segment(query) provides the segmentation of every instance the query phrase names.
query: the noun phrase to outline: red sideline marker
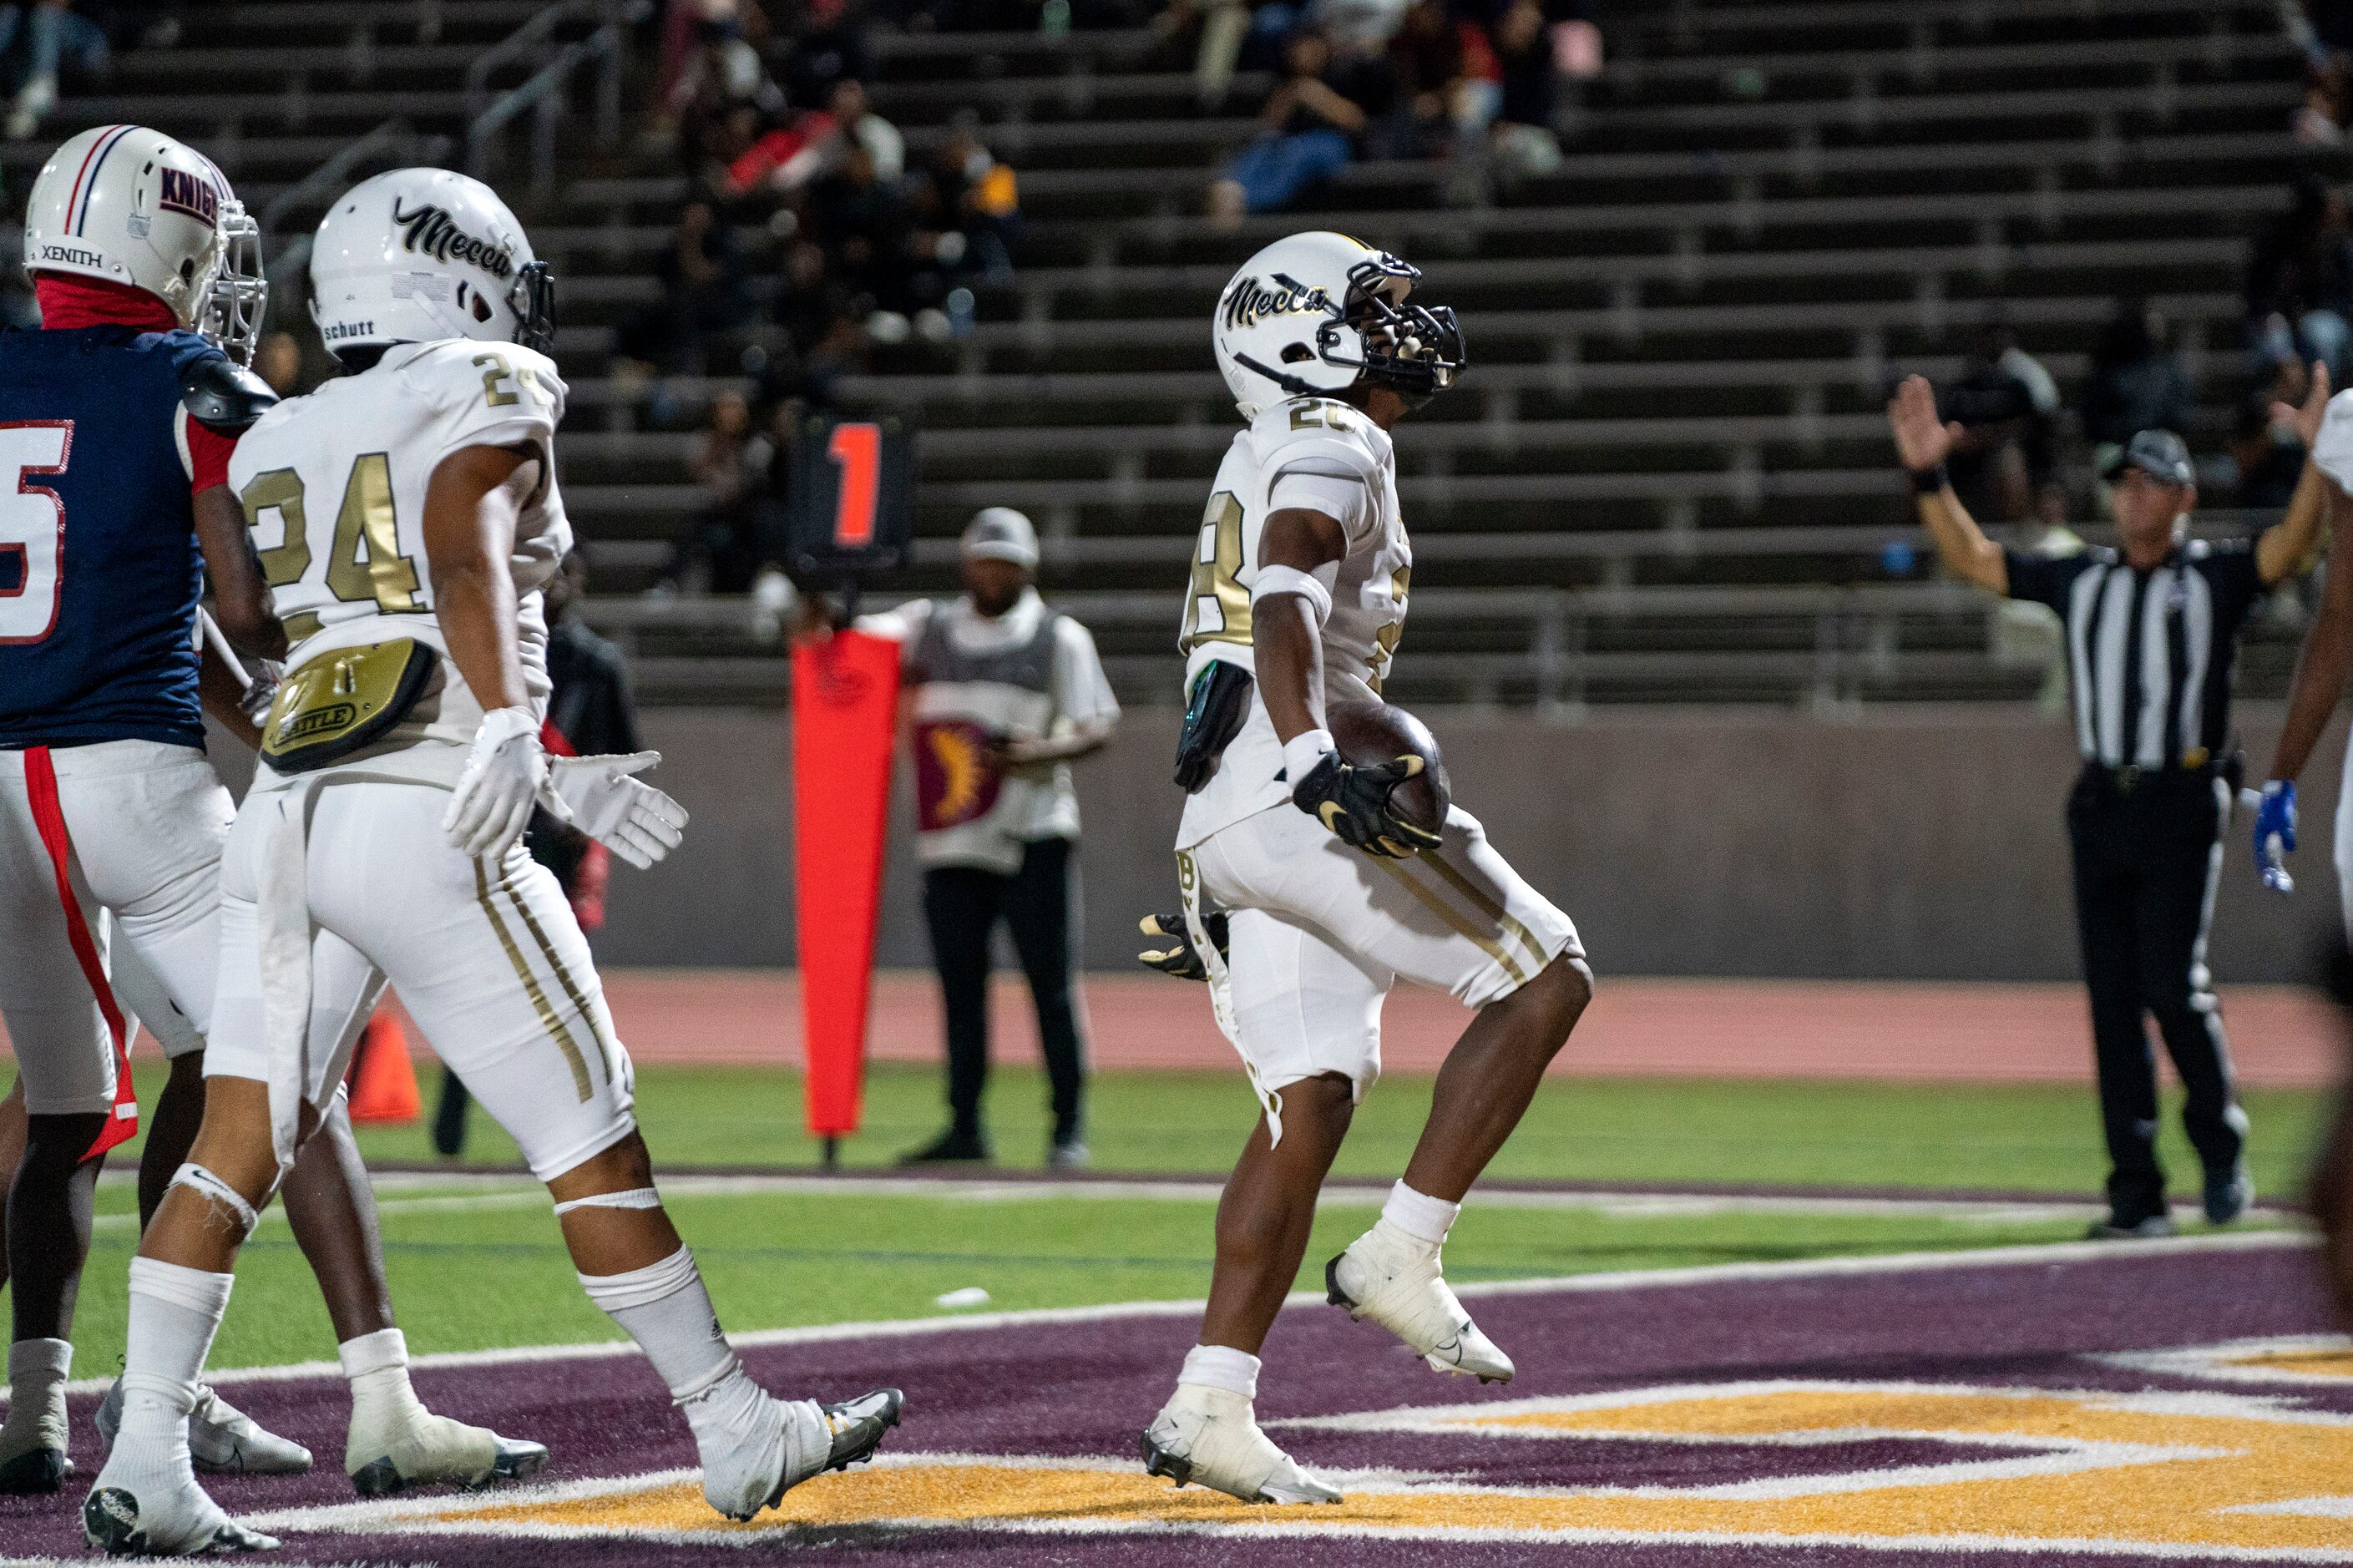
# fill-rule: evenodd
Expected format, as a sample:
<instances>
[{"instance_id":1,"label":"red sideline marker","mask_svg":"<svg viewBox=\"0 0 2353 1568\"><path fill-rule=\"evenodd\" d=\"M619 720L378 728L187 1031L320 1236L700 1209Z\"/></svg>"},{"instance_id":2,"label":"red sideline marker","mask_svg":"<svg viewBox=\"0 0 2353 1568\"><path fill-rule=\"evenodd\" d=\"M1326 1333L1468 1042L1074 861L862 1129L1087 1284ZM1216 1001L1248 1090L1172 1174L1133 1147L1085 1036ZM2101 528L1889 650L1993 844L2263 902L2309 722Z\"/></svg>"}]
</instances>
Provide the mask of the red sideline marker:
<instances>
[{"instance_id":1,"label":"red sideline marker","mask_svg":"<svg viewBox=\"0 0 2353 1568\"><path fill-rule=\"evenodd\" d=\"M855 1131L860 1124L863 1064L893 746L902 646L896 641L847 629L822 642L793 649L793 763L797 907L806 1056L805 1100L807 1129L828 1142Z\"/></svg>"}]
</instances>

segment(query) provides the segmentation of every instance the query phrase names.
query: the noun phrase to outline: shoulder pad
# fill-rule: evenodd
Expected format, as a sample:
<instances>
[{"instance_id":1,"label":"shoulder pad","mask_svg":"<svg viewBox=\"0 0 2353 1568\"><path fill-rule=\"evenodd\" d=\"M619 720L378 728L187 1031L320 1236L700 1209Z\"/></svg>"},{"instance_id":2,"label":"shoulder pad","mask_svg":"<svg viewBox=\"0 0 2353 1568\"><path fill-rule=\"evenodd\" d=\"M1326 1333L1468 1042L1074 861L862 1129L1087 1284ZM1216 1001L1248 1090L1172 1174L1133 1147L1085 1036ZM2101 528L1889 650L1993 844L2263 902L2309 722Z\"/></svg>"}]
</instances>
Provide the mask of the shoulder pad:
<instances>
[{"instance_id":1,"label":"shoulder pad","mask_svg":"<svg viewBox=\"0 0 2353 1568\"><path fill-rule=\"evenodd\" d=\"M242 433L280 399L257 374L222 354L216 353L191 358L179 368L179 388L183 404L193 419L221 433Z\"/></svg>"},{"instance_id":2,"label":"shoulder pad","mask_svg":"<svg viewBox=\"0 0 2353 1568\"><path fill-rule=\"evenodd\" d=\"M1250 437L1262 462L1274 466L1269 471L1297 468L1373 480L1380 472L1383 459L1377 444L1383 437L1368 417L1345 404L1324 399L1293 399L1262 411L1252 423Z\"/></svg>"}]
</instances>

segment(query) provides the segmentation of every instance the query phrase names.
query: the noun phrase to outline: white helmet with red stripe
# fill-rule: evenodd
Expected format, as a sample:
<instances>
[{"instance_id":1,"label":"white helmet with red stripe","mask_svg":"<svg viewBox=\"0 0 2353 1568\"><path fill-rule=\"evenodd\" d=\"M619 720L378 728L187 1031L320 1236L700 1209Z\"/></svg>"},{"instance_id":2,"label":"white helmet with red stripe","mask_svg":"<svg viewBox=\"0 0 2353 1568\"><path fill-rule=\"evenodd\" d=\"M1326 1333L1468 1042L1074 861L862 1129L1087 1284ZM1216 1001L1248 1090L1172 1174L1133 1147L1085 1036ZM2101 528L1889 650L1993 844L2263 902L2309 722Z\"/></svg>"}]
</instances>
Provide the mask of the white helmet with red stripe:
<instances>
[{"instance_id":1,"label":"white helmet with red stripe","mask_svg":"<svg viewBox=\"0 0 2353 1568\"><path fill-rule=\"evenodd\" d=\"M83 132L54 152L35 182L26 207L22 264L28 275L45 272L90 277L142 289L162 300L184 327L197 329L248 362L266 301L258 226L237 201L224 174L208 158L170 136L136 125L111 125Z\"/></svg>"}]
</instances>

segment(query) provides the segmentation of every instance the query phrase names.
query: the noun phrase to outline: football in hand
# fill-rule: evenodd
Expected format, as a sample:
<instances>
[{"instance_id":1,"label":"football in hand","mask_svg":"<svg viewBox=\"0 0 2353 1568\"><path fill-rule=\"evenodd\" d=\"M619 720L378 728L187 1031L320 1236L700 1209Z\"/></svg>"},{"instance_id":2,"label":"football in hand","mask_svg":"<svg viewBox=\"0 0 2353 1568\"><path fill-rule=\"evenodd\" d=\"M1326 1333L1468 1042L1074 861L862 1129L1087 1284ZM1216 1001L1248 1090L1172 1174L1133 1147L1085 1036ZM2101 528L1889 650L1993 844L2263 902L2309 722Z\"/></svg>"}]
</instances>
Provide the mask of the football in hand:
<instances>
[{"instance_id":1,"label":"football in hand","mask_svg":"<svg viewBox=\"0 0 2353 1568\"><path fill-rule=\"evenodd\" d=\"M1343 761L1355 767L1387 764L1401 755L1415 754L1425 765L1420 774L1401 784L1391 795L1392 808L1403 821L1434 834L1441 832L1451 803L1451 790L1437 742L1417 718L1400 708L1373 700L1352 700L1329 703L1325 721Z\"/></svg>"}]
</instances>

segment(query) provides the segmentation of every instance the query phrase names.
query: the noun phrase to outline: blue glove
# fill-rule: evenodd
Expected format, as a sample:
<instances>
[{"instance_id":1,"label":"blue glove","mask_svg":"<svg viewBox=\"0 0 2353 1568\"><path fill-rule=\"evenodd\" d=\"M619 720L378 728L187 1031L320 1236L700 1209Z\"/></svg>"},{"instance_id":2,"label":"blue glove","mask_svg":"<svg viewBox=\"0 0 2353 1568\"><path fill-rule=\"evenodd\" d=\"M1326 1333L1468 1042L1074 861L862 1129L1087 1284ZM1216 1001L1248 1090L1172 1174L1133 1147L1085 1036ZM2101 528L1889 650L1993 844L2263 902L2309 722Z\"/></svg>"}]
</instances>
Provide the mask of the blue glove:
<instances>
[{"instance_id":1,"label":"blue glove","mask_svg":"<svg viewBox=\"0 0 2353 1568\"><path fill-rule=\"evenodd\" d=\"M2284 856L2296 847L2296 786L2293 781L2267 781L2254 799L2255 814L2253 834L2255 860L2264 887L2284 894L2293 892L2294 882L2284 865Z\"/></svg>"}]
</instances>

